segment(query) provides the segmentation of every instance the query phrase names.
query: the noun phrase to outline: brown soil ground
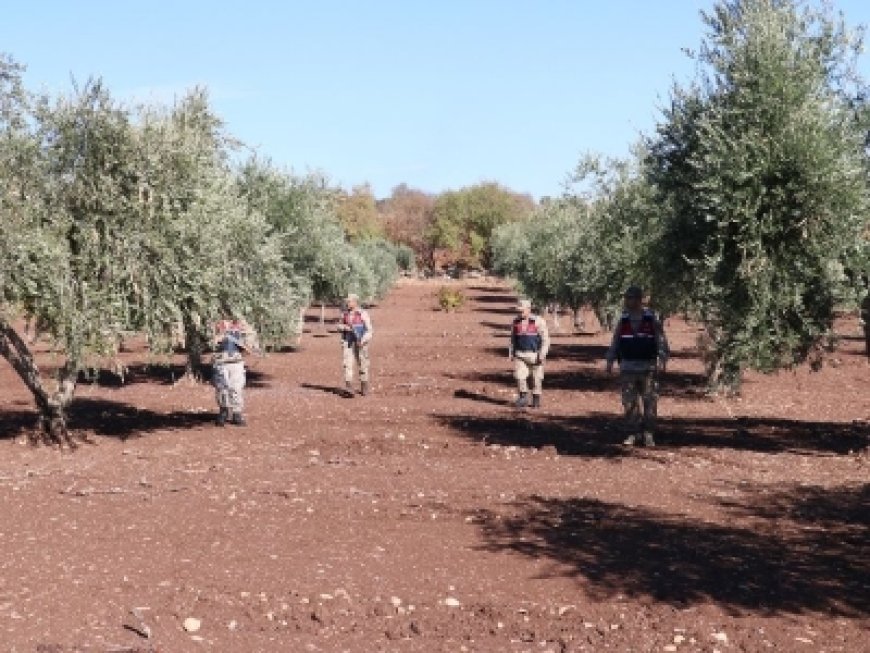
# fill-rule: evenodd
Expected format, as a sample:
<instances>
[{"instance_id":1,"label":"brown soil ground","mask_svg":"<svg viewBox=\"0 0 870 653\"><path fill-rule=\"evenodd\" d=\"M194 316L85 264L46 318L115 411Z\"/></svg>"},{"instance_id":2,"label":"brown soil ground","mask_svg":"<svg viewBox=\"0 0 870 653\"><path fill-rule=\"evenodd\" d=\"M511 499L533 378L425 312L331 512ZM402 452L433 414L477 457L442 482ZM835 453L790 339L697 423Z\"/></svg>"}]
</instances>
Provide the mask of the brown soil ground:
<instances>
[{"instance_id":1,"label":"brown soil ground","mask_svg":"<svg viewBox=\"0 0 870 653\"><path fill-rule=\"evenodd\" d=\"M0 435L5 441L0 467L0 650L20 652L352 651L505 651L870 652L870 429L870 370L854 318L841 323L843 339L820 373L802 369L773 376L749 375L741 399L705 398L693 327L675 319L667 325L675 354L661 390L659 447L622 447L618 382L602 370L608 336L555 333L542 410L517 412L505 344L514 298L502 283L487 279L461 282L470 301L453 315L434 311L438 282L404 282L373 310L373 396L340 398L340 341L311 315L301 349L250 361L248 427L216 427L211 386L173 382L179 368L144 368L141 348L127 355L132 370L124 385L109 373L79 387L73 425L91 441L72 452L21 444L34 419L31 400L7 364L0 365ZM195 633L183 629L187 618L201 620Z\"/></svg>"}]
</instances>

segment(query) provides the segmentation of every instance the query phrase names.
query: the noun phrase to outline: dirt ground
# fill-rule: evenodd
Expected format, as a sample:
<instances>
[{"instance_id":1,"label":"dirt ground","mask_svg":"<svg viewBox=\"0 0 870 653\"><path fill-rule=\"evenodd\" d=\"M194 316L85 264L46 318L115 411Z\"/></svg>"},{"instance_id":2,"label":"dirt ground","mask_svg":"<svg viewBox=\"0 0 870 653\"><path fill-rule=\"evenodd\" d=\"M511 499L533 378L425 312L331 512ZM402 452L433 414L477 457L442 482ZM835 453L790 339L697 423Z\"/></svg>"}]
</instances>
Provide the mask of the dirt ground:
<instances>
[{"instance_id":1,"label":"dirt ground","mask_svg":"<svg viewBox=\"0 0 870 653\"><path fill-rule=\"evenodd\" d=\"M73 426L91 440L72 453L21 444L33 422L32 401L7 364L0 362L0 552L0 652L351 651L446 652L713 651L870 652L870 391L870 370L854 318L839 325L844 338L817 374L803 368L773 376L749 375L741 399L707 399L694 346L697 329L675 319L666 324L675 354L661 390L659 447L622 447L617 379L602 370L608 335L554 332L542 410L516 411L506 347L514 297L500 281L484 279L461 282L470 301L453 315L433 310L439 282L405 281L371 312L375 326L372 396L341 398L339 338L310 314L300 349L250 361L247 427L216 427L212 387L175 381L179 368L148 368L141 349L127 355L132 370L125 383L107 372L78 390Z\"/></svg>"}]
</instances>

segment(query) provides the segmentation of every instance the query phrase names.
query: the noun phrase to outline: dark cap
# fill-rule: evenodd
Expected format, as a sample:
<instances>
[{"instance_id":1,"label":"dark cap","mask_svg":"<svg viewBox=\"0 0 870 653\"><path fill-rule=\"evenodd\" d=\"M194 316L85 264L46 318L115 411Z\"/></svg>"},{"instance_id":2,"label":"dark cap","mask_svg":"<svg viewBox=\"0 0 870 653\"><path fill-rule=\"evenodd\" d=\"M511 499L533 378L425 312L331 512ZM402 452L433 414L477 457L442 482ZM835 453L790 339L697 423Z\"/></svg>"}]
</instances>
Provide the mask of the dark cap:
<instances>
[{"instance_id":1,"label":"dark cap","mask_svg":"<svg viewBox=\"0 0 870 653\"><path fill-rule=\"evenodd\" d=\"M625 298L635 298L642 299L643 295L643 290L638 286L632 285L627 288L624 294Z\"/></svg>"}]
</instances>

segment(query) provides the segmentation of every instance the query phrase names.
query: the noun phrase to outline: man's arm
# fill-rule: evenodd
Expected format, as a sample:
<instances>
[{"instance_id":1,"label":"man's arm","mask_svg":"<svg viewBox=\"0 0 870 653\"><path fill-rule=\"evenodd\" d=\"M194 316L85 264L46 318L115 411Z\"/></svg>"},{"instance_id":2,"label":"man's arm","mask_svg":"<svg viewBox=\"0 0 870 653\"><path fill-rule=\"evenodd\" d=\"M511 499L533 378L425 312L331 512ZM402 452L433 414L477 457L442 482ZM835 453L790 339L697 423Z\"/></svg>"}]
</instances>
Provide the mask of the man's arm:
<instances>
[{"instance_id":1,"label":"man's arm","mask_svg":"<svg viewBox=\"0 0 870 653\"><path fill-rule=\"evenodd\" d=\"M541 339L539 354L540 361L542 362L547 358L550 347L550 339L547 325L545 319L539 318L537 322L538 331Z\"/></svg>"},{"instance_id":2,"label":"man's arm","mask_svg":"<svg viewBox=\"0 0 870 653\"><path fill-rule=\"evenodd\" d=\"M607 372L611 372L613 368L613 365L618 356L620 340L620 325L618 322L614 329L611 342L606 354L606 368Z\"/></svg>"},{"instance_id":3,"label":"man's arm","mask_svg":"<svg viewBox=\"0 0 870 653\"><path fill-rule=\"evenodd\" d=\"M514 324L512 321L510 328L510 336L509 341L508 356L509 360L513 360L516 349L516 341L515 343L516 336L515 331Z\"/></svg>"},{"instance_id":4,"label":"man's arm","mask_svg":"<svg viewBox=\"0 0 870 653\"><path fill-rule=\"evenodd\" d=\"M221 343L224 338L224 334L225 330L223 322L216 322L212 324L212 346L215 347Z\"/></svg>"},{"instance_id":5,"label":"man's arm","mask_svg":"<svg viewBox=\"0 0 870 653\"><path fill-rule=\"evenodd\" d=\"M366 329L366 331L361 340L361 345L367 345L371 340L373 336L373 328L371 319L368 311L362 311L361 316Z\"/></svg>"},{"instance_id":6,"label":"man's arm","mask_svg":"<svg viewBox=\"0 0 870 653\"><path fill-rule=\"evenodd\" d=\"M656 323L656 332L657 350L659 365L663 372L666 368L670 353L669 344L664 330L663 323L657 316Z\"/></svg>"},{"instance_id":7,"label":"man's arm","mask_svg":"<svg viewBox=\"0 0 870 653\"><path fill-rule=\"evenodd\" d=\"M245 351L252 352L258 354L262 354L262 351L257 331L246 321L242 321L242 339L243 341L241 345Z\"/></svg>"}]
</instances>

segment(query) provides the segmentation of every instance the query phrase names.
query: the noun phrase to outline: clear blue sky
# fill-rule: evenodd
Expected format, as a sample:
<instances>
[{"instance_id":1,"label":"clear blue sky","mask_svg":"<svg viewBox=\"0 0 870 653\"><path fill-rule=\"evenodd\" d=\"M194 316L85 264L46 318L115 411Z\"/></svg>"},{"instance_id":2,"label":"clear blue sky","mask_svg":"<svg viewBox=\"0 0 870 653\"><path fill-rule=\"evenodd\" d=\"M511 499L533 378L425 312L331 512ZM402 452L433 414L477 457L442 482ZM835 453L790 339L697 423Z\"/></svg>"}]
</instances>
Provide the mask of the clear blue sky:
<instances>
[{"instance_id":1,"label":"clear blue sky","mask_svg":"<svg viewBox=\"0 0 870 653\"><path fill-rule=\"evenodd\" d=\"M693 75L693 64L680 50L698 46L704 32L699 12L712 6L713 0L321 0L296 1L158 0L132 3L104 0L11 2L5 2L0 20L0 49L28 67L24 81L33 90L69 91L72 78L103 77L117 99L171 101L193 85L205 85L231 133L280 165L301 173L318 169L345 187L368 181L380 198L401 182L434 193L487 180L538 196L559 194L563 180L585 150L623 156L640 132L650 132L673 80L688 81ZM834 0L851 25L870 24L870 1ZM865 77L870 77L867 54L860 64Z\"/></svg>"}]
</instances>

